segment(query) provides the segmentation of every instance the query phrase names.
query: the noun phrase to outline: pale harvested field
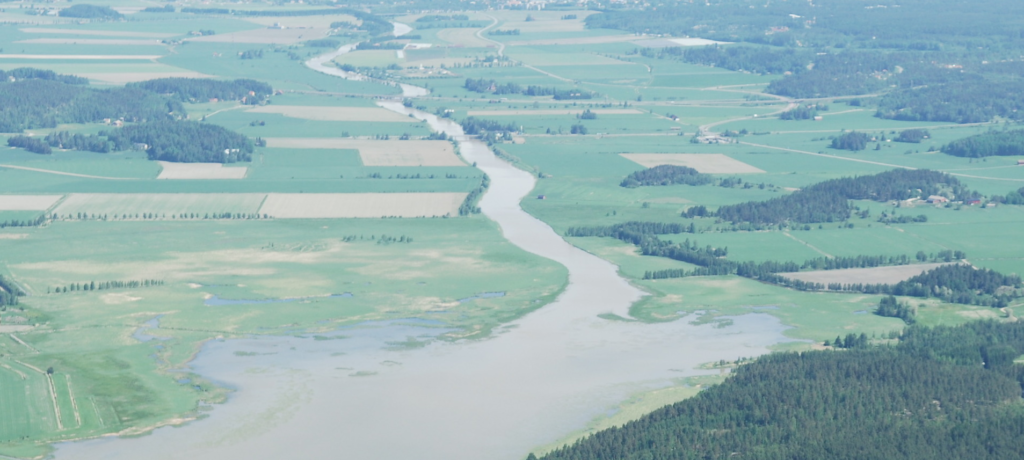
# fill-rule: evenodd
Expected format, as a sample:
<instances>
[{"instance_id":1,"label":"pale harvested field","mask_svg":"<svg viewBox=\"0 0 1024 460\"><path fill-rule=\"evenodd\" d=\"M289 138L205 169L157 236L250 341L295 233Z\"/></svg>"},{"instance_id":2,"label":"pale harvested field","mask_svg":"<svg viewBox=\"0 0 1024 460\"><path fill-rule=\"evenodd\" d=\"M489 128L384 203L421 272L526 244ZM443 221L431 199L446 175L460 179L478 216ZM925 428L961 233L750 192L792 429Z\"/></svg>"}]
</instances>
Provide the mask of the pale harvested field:
<instances>
[{"instance_id":1,"label":"pale harvested field","mask_svg":"<svg viewBox=\"0 0 1024 460\"><path fill-rule=\"evenodd\" d=\"M426 217L455 216L468 193L355 193L321 194L306 193L300 194L279 194L273 193L268 195L259 212L277 218L341 218Z\"/></svg>"},{"instance_id":2,"label":"pale harvested field","mask_svg":"<svg viewBox=\"0 0 1024 460\"><path fill-rule=\"evenodd\" d=\"M331 23L336 22L347 22L358 25L361 24L361 20L349 15L325 15L321 16L293 16L271 17L257 17L245 18L246 21L266 26L270 26L280 22L281 26L289 28L305 27L320 28L329 28Z\"/></svg>"},{"instance_id":3,"label":"pale harvested field","mask_svg":"<svg viewBox=\"0 0 1024 460\"><path fill-rule=\"evenodd\" d=\"M248 167L225 167L220 163L179 163L160 161L158 162L163 168L156 179L241 179L245 177Z\"/></svg>"},{"instance_id":4,"label":"pale harvested field","mask_svg":"<svg viewBox=\"0 0 1024 460\"><path fill-rule=\"evenodd\" d=\"M542 115L574 115L582 113L583 109L546 109L544 110L489 110L467 111L468 116L519 116ZM589 109L594 113L600 115L625 115L642 114L642 111L635 109Z\"/></svg>"},{"instance_id":5,"label":"pale harvested field","mask_svg":"<svg viewBox=\"0 0 1024 460\"><path fill-rule=\"evenodd\" d=\"M832 283L855 284L859 283L868 284L895 284L940 266L949 265L945 263L933 263L931 264L918 264L882 267L815 271L795 273L781 273L784 277L810 282L826 284Z\"/></svg>"},{"instance_id":6,"label":"pale harvested field","mask_svg":"<svg viewBox=\"0 0 1024 460\"><path fill-rule=\"evenodd\" d=\"M189 213L197 213L202 215L208 213L222 213L227 212L248 214L257 212L266 195L259 193L177 193L155 194L71 194L53 211L59 215L75 215L79 213L114 216L154 213L170 220L172 214Z\"/></svg>"},{"instance_id":7,"label":"pale harvested field","mask_svg":"<svg viewBox=\"0 0 1024 460\"><path fill-rule=\"evenodd\" d=\"M290 106L266 105L252 108L246 111L252 113L267 113L280 114L288 117L324 121L358 121L381 122L418 122L418 120L382 108L366 107L340 107L318 106Z\"/></svg>"},{"instance_id":8,"label":"pale harvested field","mask_svg":"<svg viewBox=\"0 0 1024 460\"><path fill-rule=\"evenodd\" d=\"M369 140L345 138L265 138L268 147L279 148L310 149L349 149L358 150L364 166L467 166L455 154L451 143L443 141L407 140Z\"/></svg>"},{"instance_id":9,"label":"pale harvested field","mask_svg":"<svg viewBox=\"0 0 1024 460\"><path fill-rule=\"evenodd\" d=\"M686 166L695 169L699 172L711 174L736 174L765 173L760 169L739 161L722 154L657 154L633 153L631 154L621 154L624 158L649 168L662 165Z\"/></svg>"},{"instance_id":10,"label":"pale harvested field","mask_svg":"<svg viewBox=\"0 0 1024 460\"><path fill-rule=\"evenodd\" d=\"M0 233L0 240L16 240L28 238L30 234L22 233Z\"/></svg>"},{"instance_id":11,"label":"pale harvested field","mask_svg":"<svg viewBox=\"0 0 1024 460\"><path fill-rule=\"evenodd\" d=\"M54 28L29 28L21 28L20 31L27 33L52 34L57 34L93 36L124 37L161 38L167 38L176 36L176 34L166 33L141 32L131 31L115 31L93 30L68 29Z\"/></svg>"},{"instance_id":12,"label":"pale harvested field","mask_svg":"<svg viewBox=\"0 0 1024 460\"><path fill-rule=\"evenodd\" d=\"M198 72L188 71L180 72L133 72L111 73L79 73L76 75L89 79L106 83L119 84L144 81L155 79L176 77L177 78L210 78L210 76Z\"/></svg>"},{"instance_id":13,"label":"pale harvested field","mask_svg":"<svg viewBox=\"0 0 1024 460\"><path fill-rule=\"evenodd\" d=\"M578 37L554 39L528 40L524 41L512 41L505 43L509 46L523 46L546 45L568 45L612 43L623 42L635 40L639 37L632 35L611 35L609 36L583 37Z\"/></svg>"},{"instance_id":14,"label":"pale harvested field","mask_svg":"<svg viewBox=\"0 0 1024 460\"><path fill-rule=\"evenodd\" d=\"M164 56L158 55L51 55L29 54L0 54L0 59L34 59L47 60L51 59L70 60L155 60Z\"/></svg>"},{"instance_id":15,"label":"pale harvested field","mask_svg":"<svg viewBox=\"0 0 1024 460\"><path fill-rule=\"evenodd\" d=\"M717 44L726 44L729 42L722 42L699 38L659 38L657 39L643 40L635 41L634 44L646 47L676 47L681 46L685 47L692 46L705 46Z\"/></svg>"},{"instance_id":16,"label":"pale harvested field","mask_svg":"<svg viewBox=\"0 0 1024 460\"><path fill-rule=\"evenodd\" d=\"M17 41L14 43L35 44L70 44L93 45L121 45L132 46L136 45L157 46L162 46L161 40L149 39L94 39L72 38L40 38L36 39L30 39Z\"/></svg>"},{"instance_id":17,"label":"pale harvested field","mask_svg":"<svg viewBox=\"0 0 1024 460\"><path fill-rule=\"evenodd\" d=\"M296 29L259 29L191 38L186 41L205 42L228 43L267 44L294 44L304 41L323 38L327 36L330 29L323 27L316 28Z\"/></svg>"},{"instance_id":18,"label":"pale harvested field","mask_svg":"<svg viewBox=\"0 0 1024 460\"><path fill-rule=\"evenodd\" d=\"M44 210L48 209L64 195L0 195L0 211L29 211Z\"/></svg>"},{"instance_id":19,"label":"pale harvested field","mask_svg":"<svg viewBox=\"0 0 1024 460\"><path fill-rule=\"evenodd\" d=\"M478 48L495 47L495 44L484 40L475 35L478 29L460 28L454 28L450 29L443 29L437 32L437 38L455 45L460 45L469 48Z\"/></svg>"}]
</instances>

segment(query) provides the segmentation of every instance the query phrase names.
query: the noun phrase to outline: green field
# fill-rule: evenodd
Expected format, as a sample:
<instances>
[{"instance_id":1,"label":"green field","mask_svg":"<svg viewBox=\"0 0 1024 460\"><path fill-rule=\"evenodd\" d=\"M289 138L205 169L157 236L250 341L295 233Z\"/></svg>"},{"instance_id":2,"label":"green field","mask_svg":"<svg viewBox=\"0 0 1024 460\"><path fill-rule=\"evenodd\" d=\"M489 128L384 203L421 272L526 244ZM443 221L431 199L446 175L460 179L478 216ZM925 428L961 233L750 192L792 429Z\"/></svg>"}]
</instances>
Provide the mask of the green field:
<instances>
[{"instance_id":1,"label":"green field","mask_svg":"<svg viewBox=\"0 0 1024 460\"><path fill-rule=\"evenodd\" d=\"M479 187L484 173L473 167L365 167L357 150L257 147L251 161L228 165L248 169L241 179L159 180L161 166L135 150L107 154L57 149L47 156L16 148L0 148L0 195L64 194L53 210L62 218L40 226L0 228L0 272L30 294L0 313L0 327L16 326L0 344L0 455L24 458L44 456L53 442L119 433L138 434L167 423L201 416L206 404L224 401L229 389L182 370L206 340L267 335L312 336L359 322L420 317L452 329L441 340L479 339L553 300L567 284L566 268L510 244L494 222L481 215L423 219L207 219L190 216L214 213L254 214L269 193L471 192ZM692 206L717 207L776 198L820 181L905 167L946 171L986 196L1003 195L1024 185L1023 157L958 158L935 151L948 142L1003 126L884 120L875 116L877 99L864 98L862 106L849 105L849 97L826 98L821 120L784 121L776 114L798 101L762 94L779 75L761 75L644 56L625 31L583 28L583 17L596 11L553 10L465 12L499 30L521 29L519 35L489 35L472 28L415 29L419 15L387 17L411 25L426 49L357 51L339 56L334 63L391 68L397 82L426 86L431 92L406 104L459 121L471 116L517 127L513 140L497 140L494 149L540 179L520 206L562 235L571 227L606 226L632 221L693 224L697 234L662 235L661 240L727 248L729 261L803 261L820 257L895 255L961 250L972 264L1006 273L1024 273L1024 206L900 206L859 200L869 216L796 228L732 231L714 219L681 217ZM327 76L308 68L303 62L329 50L295 43L260 43L260 34L275 22L322 28L333 16L249 16L137 13L122 21L94 21L24 14L13 6L2 13L0 70L31 67L87 76L97 88L170 75L259 80L274 87L269 106L376 108L381 99L402 101L399 86ZM839 335L866 333L876 337L904 327L902 320L872 315L881 296L797 291L732 275L643 280L646 271L696 268L693 264L640 254L637 247L609 237L567 237L568 242L617 265L621 275L650 294L634 305L630 313L643 323L686 320L728 327L728 316L755 313L779 317L793 341L778 350L807 350ZM326 121L250 111L238 102L204 98L184 104L190 120L219 126L252 138L424 138L432 134L424 121ZM741 178L746 186L680 185L621 188L622 178L645 167L620 155L630 153L720 154L764 171L756 174L716 174L715 178ZM620 423L698 392L693 385L713 380L678 381L675 387L639 395L565 440ZM998 310L915 298L921 324L938 325L1011 315ZM592 99L570 100L468 91L467 78L596 93ZM928 128L931 137L917 144L875 141L859 152L830 149L831 138L852 130L891 137L909 128ZM114 128L101 122L30 128L24 133L39 138L53 131L94 134ZM198 30L251 33L249 41L189 41ZM693 136L700 130L743 132L732 144L701 144ZM82 284L155 280L154 286L81 291ZM927 216L927 222L887 225L877 221L882 212ZM0 211L0 222L33 220L43 211ZM585 109L634 109L635 114L607 113L585 121L574 114ZM364 32L343 30L332 37L345 45L366 39ZM249 4L244 9L302 10L321 6ZM165 43L103 44L95 39L169 40ZM129 0L99 2L118 7L144 6ZM238 4L215 2L201 7L238 9ZM80 43L24 42L37 39L84 40ZM571 125L585 125L587 135L570 135ZM505 296L466 300L495 291ZM220 305L217 299L253 302ZM246 51L263 57L241 59Z\"/></svg>"}]
</instances>

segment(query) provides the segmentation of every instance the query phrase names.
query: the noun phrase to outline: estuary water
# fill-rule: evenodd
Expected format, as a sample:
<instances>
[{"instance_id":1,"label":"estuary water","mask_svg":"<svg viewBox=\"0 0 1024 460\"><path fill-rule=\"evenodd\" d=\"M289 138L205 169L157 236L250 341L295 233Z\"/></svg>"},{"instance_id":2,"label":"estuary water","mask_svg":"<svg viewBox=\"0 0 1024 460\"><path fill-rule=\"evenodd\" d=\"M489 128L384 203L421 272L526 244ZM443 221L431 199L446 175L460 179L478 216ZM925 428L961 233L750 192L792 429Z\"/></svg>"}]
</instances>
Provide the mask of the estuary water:
<instances>
[{"instance_id":1,"label":"estuary water","mask_svg":"<svg viewBox=\"0 0 1024 460\"><path fill-rule=\"evenodd\" d=\"M384 108L426 120L432 128L455 137L462 156L491 176L491 185L479 203L484 215L498 223L505 238L520 248L563 264L569 271L569 285L554 302L502 328L486 339L443 342L430 339L447 331L436 323L412 320L369 323L346 328L318 340L297 337L257 338L209 342L190 365L191 370L237 390L226 404L216 406L206 418L177 427L165 427L139 438L104 438L59 445L57 459L180 459L239 460L291 458L342 458L356 460L521 460L533 448L562 439L637 392L669 386L679 378L707 372L694 369L701 363L762 355L770 345L785 341L783 324L763 312L734 317L727 327L691 324L690 317L652 325L629 320L629 307L644 294L618 275L615 266L567 243L547 225L523 211L518 202L534 188L535 177L497 158L483 142L465 136L458 124L391 102L380 102ZM597 317L608 312L624 319L610 320Z\"/></svg>"}]
</instances>

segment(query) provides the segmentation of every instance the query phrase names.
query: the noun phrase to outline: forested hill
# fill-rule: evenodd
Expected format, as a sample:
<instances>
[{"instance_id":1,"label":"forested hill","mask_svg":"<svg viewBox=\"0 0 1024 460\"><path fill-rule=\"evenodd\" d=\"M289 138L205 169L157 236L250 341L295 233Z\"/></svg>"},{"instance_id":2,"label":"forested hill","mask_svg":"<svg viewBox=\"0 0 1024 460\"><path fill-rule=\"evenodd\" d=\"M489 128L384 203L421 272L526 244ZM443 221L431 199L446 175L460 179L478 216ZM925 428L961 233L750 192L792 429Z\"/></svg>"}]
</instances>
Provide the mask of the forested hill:
<instances>
[{"instance_id":1,"label":"forested hill","mask_svg":"<svg viewBox=\"0 0 1024 460\"><path fill-rule=\"evenodd\" d=\"M52 128L59 124L99 122L105 119L122 119L129 122L174 118L184 116L185 112L180 102L168 99L157 94L135 87L104 89L94 89L84 85L66 83L78 77L59 76L54 78L31 78L0 81L0 128L0 132L20 132L25 129Z\"/></svg>"},{"instance_id":2,"label":"forested hill","mask_svg":"<svg viewBox=\"0 0 1024 460\"><path fill-rule=\"evenodd\" d=\"M1024 53L1024 36L1018 32L1024 25L1024 2L1012 0L887 0L870 4L846 1L816 2L763 2L756 0L713 0L706 2L657 2L644 8L609 9L586 18L586 27L619 29L639 33L696 36L730 43L706 48L672 48L635 50L646 57L677 59L685 62L780 76L767 87L766 92L787 97L804 98L884 94L877 117L916 121L984 122L996 117L1019 119L1024 110L1020 56Z\"/></svg>"},{"instance_id":3,"label":"forested hill","mask_svg":"<svg viewBox=\"0 0 1024 460\"><path fill-rule=\"evenodd\" d=\"M992 156L1011 156L1024 155L1024 130L1012 130L1008 131L993 131L953 141L942 147L942 152L953 156L962 157L978 158Z\"/></svg>"},{"instance_id":4,"label":"forested hill","mask_svg":"<svg viewBox=\"0 0 1024 460\"><path fill-rule=\"evenodd\" d=\"M161 78L135 83L128 83L127 87L137 87L156 93L171 96L182 102L206 102L211 99L217 99L229 101L240 101L246 104L255 105L264 101L274 93L271 86L265 83L249 79L238 79L231 81L191 78Z\"/></svg>"},{"instance_id":5,"label":"forested hill","mask_svg":"<svg viewBox=\"0 0 1024 460\"><path fill-rule=\"evenodd\" d=\"M253 143L245 136L216 125L187 121L171 121L167 120L128 126L115 130L99 133L108 138L115 146L115 150L124 150L135 144L146 144L146 149L149 159L176 162L205 162L228 163L243 161L250 161L254 148Z\"/></svg>"},{"instance_id":6,"label":"forested hill","mask_svg":"<svg viewBox=\"0 0 1024 460\"><path fill-rule=\"evenodd\" d=\"M950 198L960 200L979 197L978 193L969 190L957 178L941 172L926 170L907 170L899 169L868 176L834 179L815 184L785 196L765 201L755 201L723 206L713 214L719 218L736 223L745 222L756 224L777 224L787 222L812 223L841 221L849 218L852 208L847 200L869 200L878 201L903 200L917 197L924 198L933 195L945 195Z\"/></svg>"},{"instance_id":7,"label":"forested hill","mask_svg":"<svg viewBox=\"0 0 1024 460\"><path fill-rule=\"evenodd\" d=\"M658 410L624 426L605 430L544 456L541 460L599 460L654 459L665 460L746 459L750 460L817 459L844 460L881 459L891 460L942 459L987 460L1024 458L1024 408L1020 403L1024 366L1013 361L1024 352L1024 323L976 322L957 327L907 328L897 346L870 346L864 335L851 350L769 354L737 369L724 383L710 388L692 398Z\"/></svg>"},{"instance_id":8,"label":"forested hill","mask_svg":"<svg viewBox=\"0 0 1024 460\"><path fill-rule=\"evenodd\" d=\"M682 2L661 0L641 10L612 9L586 17L586 27L619 29L639 33L691 36L698 30L701 37L730 42L744 42L785 46L885 49L923 50L944 48L977 49L1004 48L1024 42L1020 32L1024 10L1024 3L1014 0L879 0L871 3L848 1L810 2L747 0L711 0L707 2Z\"/></svg>"}]
</instances>

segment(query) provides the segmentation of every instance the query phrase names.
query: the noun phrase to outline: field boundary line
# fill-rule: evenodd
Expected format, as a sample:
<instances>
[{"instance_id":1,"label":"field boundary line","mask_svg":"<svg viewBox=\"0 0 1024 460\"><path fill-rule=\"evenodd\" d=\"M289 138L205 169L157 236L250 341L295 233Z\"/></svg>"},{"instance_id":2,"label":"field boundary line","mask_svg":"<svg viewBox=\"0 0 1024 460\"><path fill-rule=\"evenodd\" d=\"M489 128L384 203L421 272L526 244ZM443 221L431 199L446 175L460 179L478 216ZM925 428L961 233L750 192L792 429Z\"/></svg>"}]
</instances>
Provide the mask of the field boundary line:
<instances>
[{"instance_id":1,"label":"field boundary line","mask_svg":"<svg viewBox=\"0 0 1024 460\"><path fill-rule=\"evenodd\" d=\"M56 396L56 392L54 383L51 374L40 369L32 365L16 360L13 361L16 362L37 372L45 376L47 380L56 420L58 431L63 430L64 428L60 411Z\"/></svg>"},{"instance_id":2,"label":"field boundary line","mask_svg":"<svg viewBox=\"0 0 1024 460\"><path fill-rule=\"evenodd\" d=\"M790 238L799 243L800 243L830 259L834 259L836 257L814 246L809 243L798 238L794 236L788 232L783 232L784 235Z\"/></svg>"},{"instance_id":3,"label":"field boundary line","mask_svg":"<svg viewBox=\"0 0 1024 460\"><path fill-rule=\"evenodd\" d=\"M64 429L62 418L56 395L56 391L54 382L51 373L45 373L46 378L48 382L50 389L50 394L53 405L58 431L60 431Z\"/></svg>"},{"instance_id":4,"label":"field boundary line","mask_svg":"<svg viewBox=\"0 0 1024 460\"><path fill-rule=\"evenodd\" d=\"M31 350L35 353L39 353L40 352L25 342L15 335L16 334L10 333L12 334L9 334L11 338L20 344ZM38 371L38 369L33 367L33 369L34 369Z\"/></svg>"},{"instance_id":5,"label":"field boundary line","mask_svg":"<svg viewBox=\"0 0 1024 460\"><path fill-rule=\"evenodd\" d=\"M20 371L6 364L4 364L0 363L0 366L18 374L21 378L23 380L27 380L27 375Z\"/></svg>"},{"instance_id":6,"label":"field boundary line","mask_svg":"<svg viewBox=\"0 0 1024 460\"><path fill-rule=\"evenodd\" d=\"M747 145L757 147L784 151L809 155L825 158L829 158L848 161L870 164L889 167L912 170L917 170L918 168L872 161L866 160L829 155L813 152L786 148L746 142L738 142L738 144Z\"/></svg>"},{"instance_id":7,"label":"field boundary line","mask_svg":"<svg viewBox=\"0 0 1024 460\"><path fill-rule=\"evenodd\" d=\"M6 168L30 171L51 174L86 178L108 180L140 180L133 178L122 178L101 176L97 176L74 173L70 173L43 169L20 166L5 164L0 164L0 168Z\"/></svg>"},{"instance_id":8,"label":"field boundary line","mask_svg":"<svg viewBox=\"0 0 1024 460\"><path fill-rule=\"evenodd\" d=\"M911 170L917 170L918 168L907 166L878 162L867 160L843 157L793 149L746 142L738 142L738 144L797 153L814 156L876 165L902 169ZM1024 182L1024 179L990 177L948 172L944 170L937 170L953 176L988 180L1018 182Z\"/></svg>"},{"instance_id":9,"label":"field boundary line","mask_svg":"<svg viewBox=\"0 0 1024 460\"><path fill-rule=\"evenodd\" d=\"M76 421L77 427L81 427L82 425L79 409L72 388L70 375L65 374L65 378L67 385L69 396L72 406L74 416Z\"/></svg>"}]
</instances>

